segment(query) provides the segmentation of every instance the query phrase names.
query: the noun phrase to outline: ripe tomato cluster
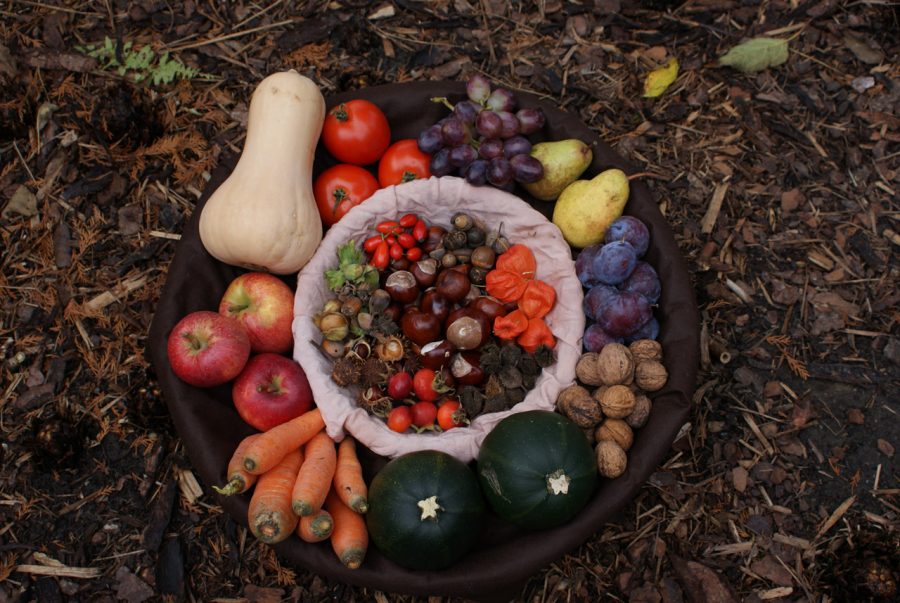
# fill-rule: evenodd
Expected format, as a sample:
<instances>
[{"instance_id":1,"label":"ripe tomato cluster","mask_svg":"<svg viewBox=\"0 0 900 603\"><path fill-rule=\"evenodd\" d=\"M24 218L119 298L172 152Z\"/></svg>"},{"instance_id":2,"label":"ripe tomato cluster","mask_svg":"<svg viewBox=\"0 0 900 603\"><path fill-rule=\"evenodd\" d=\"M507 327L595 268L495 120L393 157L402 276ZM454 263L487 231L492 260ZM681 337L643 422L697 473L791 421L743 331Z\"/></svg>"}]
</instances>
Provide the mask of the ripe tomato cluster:
<instances>
[{"instance_id":1,"label":"ripe tomato cluster","mask_svg":"<svg viewBox=\"0 0 900 603\"><path fill-rule=\"evenodd\" d=\"M380 188L430 176L430 155L420 151L415 139L402 139L391 144L391 131L387 118L378 106L367 100L355 99L331 108L326 115L321 140L328 152L341 163L325 170L316 179L312 189L323 224L330 226L337 222L351 209L366 200ZM373 172L362 166L370 166L377 163L377 180Z\"/></svg>"},{"instance_id":2,"label":"ripe tomato cluster","mask_svg":"<svg viewBox=\"0 0 900 603\"><path fill-rule=\"evenodd\" d=\"M437 402L441 394L434 385L438 376L433 369L421 368L413 376L404 370L394 374L388 382L387 393L392 399L409 402L392 408L387 417L387 427L393 431L401 433L412 427L419 431L433 429L437 426L444 431L467 424L467 420L458 400L450 398ZM409 395L414 395L417 401L409 400Z\"/></svg>"},{"instance_id":3,"label":"ripe tomato cluster","mask_svg":"<svg viewBox=\"0 0 900 603\"><path fill-rule=\"evenodd\" d=\"M411 262L416 262L422 258L423 252L419 244L426 240L428 233L428 225L414 213L409 213L396 220L386 220L376 225L377 234L366 239L363 244L363 249L367 255L369 264L380 270L385 270L390 263L404 258Z\"/></svg>"}]
</instances>

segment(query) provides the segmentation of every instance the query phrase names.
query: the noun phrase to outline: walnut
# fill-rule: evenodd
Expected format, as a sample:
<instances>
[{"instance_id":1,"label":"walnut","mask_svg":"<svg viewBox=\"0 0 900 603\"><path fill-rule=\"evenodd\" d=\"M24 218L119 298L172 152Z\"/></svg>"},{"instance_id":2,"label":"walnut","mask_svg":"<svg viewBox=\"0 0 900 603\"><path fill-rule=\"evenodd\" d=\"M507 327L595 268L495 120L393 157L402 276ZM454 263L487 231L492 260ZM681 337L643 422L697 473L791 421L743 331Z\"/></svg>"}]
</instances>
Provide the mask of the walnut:
<instances>
[{"instance_id":1,"label":"walnut","mask_svg":"<svg viewBox=\"0 0 900 603\"><path fill-rule=\"evenodd\" d=\"M618 444L611 440L605 440L597 443L595 448L598 470L601 476L612 479L621 476L625 471L627 464L627 456L625 452Z\"/></svg>"},{"instance_id":2,"label":"walnut","mask_svg":"<svg viewBox=\"0 0 900 603\"><path fill-rule=\"evenodd\" d=\"M620 419L606 419L596 430L594 435L597 442L608 440L614 441L625 451L629 450L633 442L633 434L632 430L626 422Z\"/></svg>"},{"instance_id":3,"label":"walnut","mask_svg":"<svg viewBox=\"0 0 900 603\"><path fill-rule=\"evenodd\" d=\"M599 373L603 384L608 385L626 384L631 382L633 378L634 368L634 362L631 353L626 346L616 343L610 343L603 347L599 355Z\"/></svg>"},{"instance_id":4,"label":"walnut","mask_svg":"<svg viewBox=\"0 0 900 603\"><path fill-rule=\"evenodd\" d=\"M659 390L666 384L668 376L667 372L664 366L658 361L649 360L639 363L635 370L635 383L643 390L647 392L654 392Z\"/></svg>"},{"instance_id":5,"label":"walnut","mask_svg":"<svg viewBox=\"0 0 900 603\"><path fill-rule=\"evenodd\" d=\"M576 374L578 381L585 385L593 386L602 385L602 380L600 376L599 357L599 353L589 352L582 355L576 365Z\"/></svg>"},{"instance_id":6,"label":"walnut","mask_svg":"<svg viewBox=\"0 0 900 603\"><path fill-rule=\"evenodd\" d=\"M592 398L590 392L584 387L577 385L573 385L560 392L556 402L557 407L561 413L582 428L594 428L602 419L602 414L599 403Z\"/></svg>"},{"instance_id":7,"label":"walnut","mask_svg":"<svg viewBox=\"0 0 900 603\"><path fill-rule=\"evenodd\" d=\"M600 406L604 415L608 417L620 419L629 415L632 411L635 405L636 396L626 385L612 385L600 396Z\"/></svg>"},{"instance_id":8,"label":"walnut","mask_svg":"<svg viewBox=\"0 0 900 603\"><path fill-rule=\"evenodd\" d=\"M645 395L641 394L636 396L635 406L631 413L625 418L625 422L632 428L639 428L644 426L648 420L652 405L651 400Z\"/></svg>"},{"instance_id":9,"label":"walnut","mask_svg":"<svg viewBox=\"0 0 900 603\"><path fill-rule=\"evenodd\" d=\"M654 340L648 339L642 339L633 342L628 346L631 353L636 364L646 360L662 361L662 347L660 343Z\"/></svg>"}]
</instances>

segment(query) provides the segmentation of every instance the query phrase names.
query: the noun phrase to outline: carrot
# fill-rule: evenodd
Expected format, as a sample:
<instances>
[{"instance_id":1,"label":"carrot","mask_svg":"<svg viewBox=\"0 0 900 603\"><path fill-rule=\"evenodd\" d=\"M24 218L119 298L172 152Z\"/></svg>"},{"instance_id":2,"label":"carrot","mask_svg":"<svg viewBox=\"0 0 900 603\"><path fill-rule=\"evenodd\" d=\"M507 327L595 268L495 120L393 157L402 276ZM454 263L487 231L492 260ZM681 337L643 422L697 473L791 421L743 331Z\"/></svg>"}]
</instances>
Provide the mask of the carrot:
<instances>
[{"instance_id":1,"label":"carrot","mask_svg":"<svg viewBox=\"0 0 900 603\"><path fill-rule=\"evenodd\" d=\"M292 494L292 506L294 513L300 516L312 515L321 508L330 489L336 466L336 454L334 442L324 430L314 436L305 446L304 454L305 458L303 463L299 470Z\"/></svg>"},{"instance_id":2,"label":"carrot","mask_svg":"<svg viewBox=\"0 0 900 603\"><path fill-rule=\"evenodd\" d=\"M299 519L291 508L291 492L303 459L303 452L298 448L287 453L276 466L260 476L249 505L248 522L252 533L260 540L269 544L280 542L289 536L296 528Z\"/></svg>"},{"instance_id":3,"label":"carrot","mask_svg":"<svg viewBox=\"0 0 900 603\"><path fill-rule=\"evenodd\" d=\"M248 446L244 454L243 464L245 469L250 473L260 475L277 465L287 453L298 448L304 444L325 427L320 410L316 408L264 432Z\"/></svg>"},{"instance_id":4,"label":"carrot","mask_svg":"<svg viewBox=\"0 0 900 603\"><path fill-rule=\"evenodd\" d=\"M330 513L324 509L320 509L317 513L310 515L300 517L296 533L304 541L312 543L319 542L327 539L331 536L334 524Z\"/></svg>"},{"instance_id":5,"label":"carrot","mask_svg":"<svg viewBox=\"0 0 900 603\"><path fill-rule=\"evenodd\" d=\"M325 502L325 509L331 514L334 524L331 540L332 548L342 563L350 569L357 569L362 563L368 547L368 534L365 522L362 516L343 503L332 488Z\"/></svg>"},{"instance_id":6,"label":"carrot","mask_svg":"<svg viewBox=\"0 0 900 603\"><path fill-rule=\"evenodd\" d=\"M244 438L237 446L227 466L226 477L228 481L225 486L221 487L213 486L215 491L224 496L229 496L235 494L239 494L247 491L256 483L258 476L247 472L243 467L243 459L245 451L251 442L261 434L255 433Z\"/></svg>"},{"instance_id":7,"label":"carrot","mask_svg":"<svg viewBox=\"0 0 900 603\"><path fill-rule=\"evenodd\" d=\"M361 465L358 458L354 439L348 435L342 441L338 447L337 462L333 483L335 491L344 504L359 513L366 513L368 508L367 501L367 487L363 477Z\"/></svg>"}]
</instances>

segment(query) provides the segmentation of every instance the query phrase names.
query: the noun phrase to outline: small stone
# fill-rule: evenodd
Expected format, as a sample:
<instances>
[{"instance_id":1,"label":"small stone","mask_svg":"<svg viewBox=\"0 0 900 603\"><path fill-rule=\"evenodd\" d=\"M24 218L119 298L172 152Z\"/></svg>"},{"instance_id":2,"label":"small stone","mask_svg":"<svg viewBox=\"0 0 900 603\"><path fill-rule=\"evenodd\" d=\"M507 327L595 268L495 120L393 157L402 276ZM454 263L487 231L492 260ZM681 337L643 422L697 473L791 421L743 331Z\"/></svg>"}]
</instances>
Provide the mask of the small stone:
<instances>
[{"instance_id":1,"label":"small stone","mask_svg":"<svg viewBox=\"0 0 900 603\"><path fill-rule=\"evenodd\" d=\"M732 480L734 488L739 492L743 493L746 489L749 476L747 470L739 466L732 469Z\"/></svg>"},{"instance_id":2,"label":"small stone","mask_svg":"<svg viewBox=\"0 0 900 603\"><path fill-rule=\"evenodd\" d=\"M861 425L865 423L865 418L863 413L860 409L854 408L848 409L848 422L857 425Z\"/></svg>"},{"instance_id":3,"label":"small stone","mask_svg":"<svg viewBox=\"0 0 900 603\"><path fill-rule=\"evenodd\" d=\"M891 459L894 455L895 451L894 447L891 443L886 440L878 438L877 442L877 446L880 452Z\"/></svg>"}]
</instances>

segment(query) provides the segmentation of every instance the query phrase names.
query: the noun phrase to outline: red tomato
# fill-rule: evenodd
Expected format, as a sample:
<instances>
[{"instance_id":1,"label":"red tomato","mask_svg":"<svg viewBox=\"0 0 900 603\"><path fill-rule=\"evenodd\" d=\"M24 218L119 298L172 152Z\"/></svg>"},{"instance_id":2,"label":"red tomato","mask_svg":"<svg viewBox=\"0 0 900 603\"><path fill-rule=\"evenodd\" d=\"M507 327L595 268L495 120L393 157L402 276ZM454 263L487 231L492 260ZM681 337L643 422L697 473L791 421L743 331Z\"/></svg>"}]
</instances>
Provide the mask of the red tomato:
<instances>
[{"instance_id":1,"label":"red tomato","mask_svg":"<svg viewBox=\"0 0 900 603\"><path fill-rule=\"evenodd\" d=\"M434 388L435 371L427 368L422 368L417 371L413 379L413 390L417 398L422 401L432 401L437 398L439 394Z\"/></svg>"},{"instance_id":2,"label":"red tomato","mask_svg":"<svg viewBox=\"0 0 900 603\"><path fill-rule=\"evenodd\" d=\"M342 218L349 210L369 198L378 188L378 182L371 173L364 169L355 165L339 164L328 169L321 173L314 183L314 195L322 222L326 225L332 225Z\"/></svg>"},{"instance_id":3,"label":"red tomato","mask_svg":"<svg viewBox=\"0 0 900 603\"><path fill-rule=\"evenodd\" d=\"M386 117L379 107L367 100L357 99L341 104L331 109L326 116L323 127L322 139L327 150L340 161L356 165L367 165L378 161L390 144L390 127Z\"/></svg>"},{"instance_id":4,"label":"red tomato","mask_svg":"<svg viewBox=\"0 0 900 603\"><path fill-rule=\"evenodd\" d=\"M461 409L461 403L455 400L447 400L438 408L437 415L437 420L440 427L445 431L456 427L465 426L468 422L465 416L465 411Z\"/></svg>"},{"instance_id":5,"label":"red tomato","mask_svg":"<svg viewBox=\"0 0 900 603\"><path fill-rule=\"evenodd\" d=\"M430 155L419 150L416 139L403 139L396 142L385 151L379 162L378 169L378 178L381 188L417 179L423 179L431 176L430 167Z\"/></svg>"},{"instance_id":6,"label":"red tomato","mask_svg":"<svg viewBox=\"0 0 900 603\"><path fill-rule=\"evenodd\" d=\"M387 427L393 431L402 433L408 429L412 423L412 413L409 406L399 406L392 409L389 413L387 419Z\"/></svg>"},{"instance_id":7,"label":"red tomato","mask_svg":"<svg viewBox=\"0 0 900 603\"><path fill-rule=\"evenodd\" d=\"M435 404L430 401L419 401L412 405L411 410L412 418L412 422L416 427L423 428L433 425L437 417L438 410Z\"/></svg>"}]
</instances>

